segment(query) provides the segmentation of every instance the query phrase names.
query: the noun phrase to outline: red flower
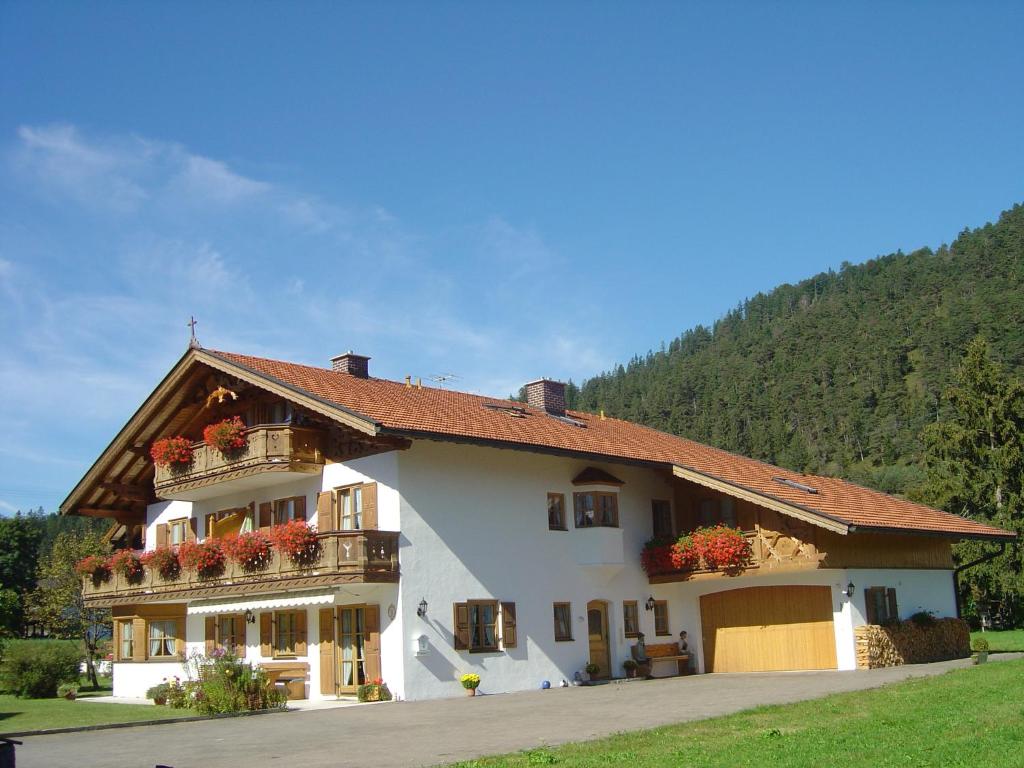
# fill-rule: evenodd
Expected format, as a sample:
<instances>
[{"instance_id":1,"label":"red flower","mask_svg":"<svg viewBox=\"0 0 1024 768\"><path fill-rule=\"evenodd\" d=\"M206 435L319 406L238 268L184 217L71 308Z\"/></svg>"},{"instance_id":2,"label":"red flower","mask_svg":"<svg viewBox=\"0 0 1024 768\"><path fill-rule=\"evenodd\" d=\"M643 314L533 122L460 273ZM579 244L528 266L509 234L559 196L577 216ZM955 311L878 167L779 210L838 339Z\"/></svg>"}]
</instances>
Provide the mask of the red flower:
<instances>
[{"instance_id":1,"label":"red flower","mask_svg":"<svg viewBox=\"0 0 1024 768\"><path fill-rule=\"evenodd\" d=\"M77 562L75 566L75 570L80 576L87 577L92 577L94 581L100 582L109 579L111 572L109 564L107 559L98 555L90 555Z\"/></svg>"},{"instance_id":2,"label":"red flower","mask_svg":"<svg viewBox=\"0 0 1024 768\"><path fill-rule=\"evenodd\" d=\"M693 544L707 568L712 570L721 569L728 572L738 570L747 565L752 554L752 549L750 543L739 530L722 525L712 527L700 528L692 534Z\"/></svg>"},{"instance_id":3,"label":"red flower","mask_svg":"<svg viewBox=\"0 0 1024 768\"><path fill-rule=\"evenodd\" d=\"M200 578L215 578L223 573L226 560L224 551L220 541L216 539L210 539L203 542L186 542L178 545L178 556L182 566L196 572Z\"/></svg>"},{"instance_id":4,"label":"red flower","mask_svg":"<svg viewBox=\"0 0 1024 768\"><path fill-rule=\"evenodd\" d=\"M207 444L223 453L234 451L245 447L247 443L246 426L238 415L207 426L203 429L203 439Z\"/></svg>"},{"instance_id":5,"label":"red flower","mask_svg":"<svg viewBox=\"0 0 1024 768\"><path fill-rule=\"evenodd\" d=\"M295 564L303 566L311 565L319 559L320 549L316 533L303 520L294 520L271 528L269 534L273 542L280 552L289 557Z\"/></svg>"},{"instance_id":6,"label":"red flower","mask_svg":"<svg viewBox=\"0 0 1024 768\"><path fill-rule=\"evenodd\" d=\"M652 539L645 544L641 554L641 564L646 573L650 576L667 573L673 571L672 554L672 542L661 539Z\"/></svg>"},{"instance_id":7,"label":"red flower","mask_svg":"<svg viewBox=\"0 0 1024 768\"><path fill-rule=\"evenodd\" d=\"M109 568L130 581L140 579L144 572L143 564L134 551L127 549L121 549L114 553L109 560Z\"/></svg>"},{"instance_id":8,"label":"red flower","mask_svg":"<svg viewBox=\"0 0 1024 768\"><path fill-rule=\"evenodd\" d=\"M156 570L164 580L175 580L180 574L181 564L176 549L168 545L143 553L140 559L145 566Z\"/></svg>"},{"instance_id":9,"label":"red flower","mask_svg":"<svg viewBox=\"0 0 1024 768\"><path fill-rule=\"evenodd\" d=\"M682 536L678 540L671 548L671 561L672 565L675 570L693 570L698 567L700 559L700 554L691 536Z\"/></svg>"},{"instance_id":10,"label":"red flower","mask_svg":"<svg viewBox=\"0 0 1024 768\"><path fill-rule=\"evenodd\" d=\"M271 560L271 541L263 532L255 531L226 537L222 539L222 546L227 555L235 562L242 566L244 570L259 570L268 566Z\"/></svg>"},{"instance_id":11,"label":"red flower","mask_svg":"<svg viewBox=\"0 0 1024 768\"><path fill-rule=\"evenodd\" d=\"M175 436L160 439L154 442L149 453L157 466L170 466L174 465L183 466L189 464L192 460L192 443L187 437Z\"/></svg>"}]
</instances>

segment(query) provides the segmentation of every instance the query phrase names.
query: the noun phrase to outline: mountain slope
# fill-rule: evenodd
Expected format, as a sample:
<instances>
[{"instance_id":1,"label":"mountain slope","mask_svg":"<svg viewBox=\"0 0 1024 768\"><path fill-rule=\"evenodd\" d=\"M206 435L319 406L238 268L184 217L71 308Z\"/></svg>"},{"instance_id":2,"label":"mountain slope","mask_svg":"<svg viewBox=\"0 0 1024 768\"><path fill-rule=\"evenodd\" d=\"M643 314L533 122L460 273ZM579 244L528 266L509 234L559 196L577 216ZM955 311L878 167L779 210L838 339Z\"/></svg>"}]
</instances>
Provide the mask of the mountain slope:
<instances>
[{"instance_id":1,"label":"mountain slope","mask_svg":"<svg viewBox=\"0 0 1024 768\"><path fill-rule=\"evenodd\" d=\"M961 233L951 246L882 257L758 294L708 328L699 325L671 342L668 346L588 380L567 394L573 407L605 412L794 469L842 476L888 491L900 492L919 477L920 431L943 407L941 395L970 338L982 334L1011 371L1024 371L1024 206L1016 205L993 224Z\"/></svg>"}]
</instances>

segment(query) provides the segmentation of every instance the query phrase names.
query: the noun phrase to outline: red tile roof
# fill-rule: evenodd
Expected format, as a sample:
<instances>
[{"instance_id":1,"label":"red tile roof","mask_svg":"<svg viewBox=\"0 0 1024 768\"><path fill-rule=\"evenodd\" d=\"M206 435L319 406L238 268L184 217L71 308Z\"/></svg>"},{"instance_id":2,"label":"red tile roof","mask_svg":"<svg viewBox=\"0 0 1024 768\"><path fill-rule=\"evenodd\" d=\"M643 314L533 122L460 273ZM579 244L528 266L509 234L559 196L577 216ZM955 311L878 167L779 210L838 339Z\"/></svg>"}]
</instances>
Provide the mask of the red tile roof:
<instances>
[{"instance_id":1,"label":"red tile roof","mask_svg":"<svg viewBox=\"0 0 1024 768\"><path fill-rule=\"evenodd\" d=\"M226 352L203 350L226 361L274 379L376 422L383 432L466 440L687 468L765 496L855 527L972 537L1015 538L1012 533L833 478L801 474L629 422L570 410L564 420L527 405L443 389L413 386L376 378L361 378L332 370ZM780 477L817 490L817 494L777 481ZM492 407L496 404L515 405L514 410Z\"/></svg>"}]
</instances>

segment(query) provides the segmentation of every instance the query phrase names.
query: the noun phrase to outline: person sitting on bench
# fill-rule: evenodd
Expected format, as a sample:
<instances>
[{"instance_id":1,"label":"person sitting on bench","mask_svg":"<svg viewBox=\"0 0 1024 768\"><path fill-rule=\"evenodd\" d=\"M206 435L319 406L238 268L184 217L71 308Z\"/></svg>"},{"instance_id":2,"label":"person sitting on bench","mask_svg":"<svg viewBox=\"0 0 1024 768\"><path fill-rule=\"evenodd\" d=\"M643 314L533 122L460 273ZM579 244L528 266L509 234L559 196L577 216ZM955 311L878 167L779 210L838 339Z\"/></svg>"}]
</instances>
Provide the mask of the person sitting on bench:
<instances>
[{"instance_id":1,"label":"person sitting on bench","mask_svg":"<svg viewBox=\"0 0 1024 768\"><path fill-rule=\"evenodd\" d=\"M637 671L638 676L649 677L651 661L647 654L645 641L643 633L638 633L636 644L631 647L631 655L634 661L636 661L638 666Z\"/></svg>"}]
</instances>

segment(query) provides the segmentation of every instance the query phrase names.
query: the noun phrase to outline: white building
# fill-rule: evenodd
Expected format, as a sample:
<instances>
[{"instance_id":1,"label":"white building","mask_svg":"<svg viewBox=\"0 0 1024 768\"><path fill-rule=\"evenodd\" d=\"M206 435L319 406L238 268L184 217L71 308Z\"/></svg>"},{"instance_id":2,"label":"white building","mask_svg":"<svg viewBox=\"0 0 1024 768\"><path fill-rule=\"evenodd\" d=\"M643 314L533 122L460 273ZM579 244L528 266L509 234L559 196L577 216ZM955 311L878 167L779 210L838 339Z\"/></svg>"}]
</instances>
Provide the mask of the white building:
<instances>
[{"instance_id":1,"label":"white building","mask_svg":"<svg viewBox=\"0 0 1024 768\"><path fill-rule=\"evenodd\" d=\"M1013 538L1005 532L830 478L801 475L602 415L566 412L561 384L544 380L528 384L529 405L371 378L366 357L344 354L324 369L195 348L189 350L108 447L62 505L62 513L110 517L118 522L116 543L152 552L303 519L319 533L315 561L297 565L279 550L263 568L246 570L232 561L203 574L187 569L165 578L153 565L135 579L85 580L87 602L112 607L115 619L114 694L131 697L180 672L184 655L221 646L290 680L291 695L315 698L353 695L358 684L381 676L400 699L460 695L459 675L477 671L486 693L526 689L573 679L589 662L598 666L597 677L619 677L640 631L649 645L675 641L686 630L695 671L855 668L854 627L924 610L946 617L956 613L950 544L958 538ZM731 575L700 568L647 576L639 559L646 541L720 523L740 529L752 549L751 561ZM201 441L204 426L238 415L246 425L244 448L223 453ZM149 452L156 439L182 435L192 441L191 462L175 469L154 465ZM657 664L655 674L674 673L674 664Z\"/></svg>"}]
</instances>

